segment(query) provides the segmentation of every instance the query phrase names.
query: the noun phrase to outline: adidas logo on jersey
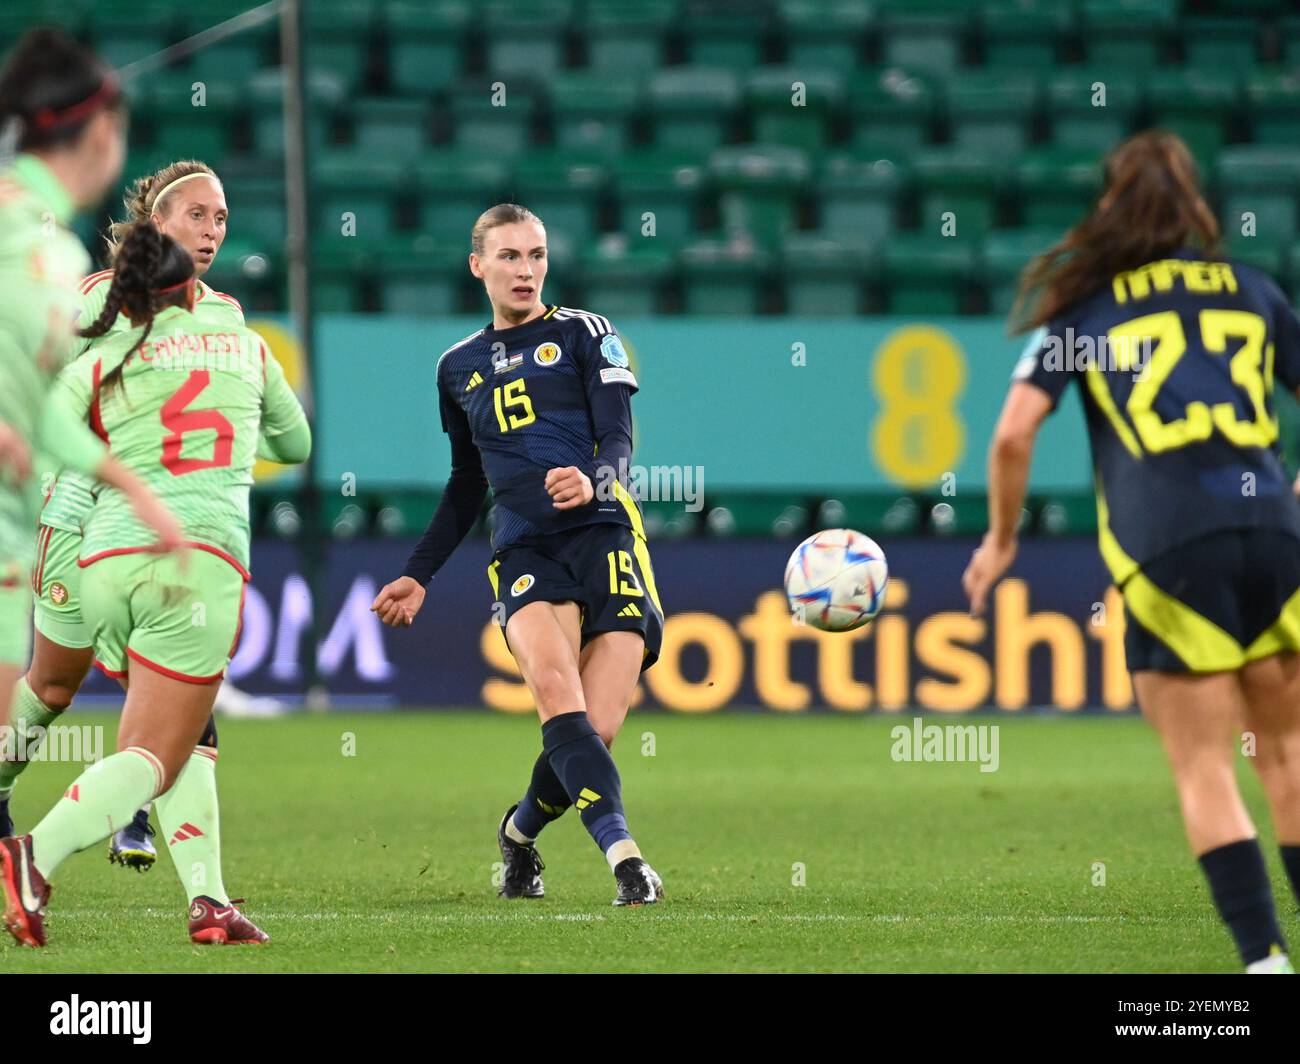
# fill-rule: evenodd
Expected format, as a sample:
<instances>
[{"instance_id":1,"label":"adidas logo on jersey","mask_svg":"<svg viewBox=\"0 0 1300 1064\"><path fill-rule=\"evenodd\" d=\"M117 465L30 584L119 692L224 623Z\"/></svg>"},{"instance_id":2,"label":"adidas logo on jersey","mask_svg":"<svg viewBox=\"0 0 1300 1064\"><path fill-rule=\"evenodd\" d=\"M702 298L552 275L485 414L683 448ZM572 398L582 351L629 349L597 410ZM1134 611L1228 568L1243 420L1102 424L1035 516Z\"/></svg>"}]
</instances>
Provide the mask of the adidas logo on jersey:
<instances>
[{"instance_id":1,"label":"adidas logo on jersey","mask_svg":"<svg viewBox=\"0 0 1300 1064\"><path fill-rule=\"evenodd\" d=\"M642 613L634 603L630 603L617 613L617 617L628 618L637 618L642 617Z\"/></svg>"},{"instance_id":2,"label":"adidas logo on jersey","mask_svg":"<svg viewBox=\"0 0 1300 1064\"><path fill-rule=\"evenodd\" d=\"M464 390L467 392L473 389L483 383L483 378L476 370L472 375Z\"/></svg>"}]
</instances>

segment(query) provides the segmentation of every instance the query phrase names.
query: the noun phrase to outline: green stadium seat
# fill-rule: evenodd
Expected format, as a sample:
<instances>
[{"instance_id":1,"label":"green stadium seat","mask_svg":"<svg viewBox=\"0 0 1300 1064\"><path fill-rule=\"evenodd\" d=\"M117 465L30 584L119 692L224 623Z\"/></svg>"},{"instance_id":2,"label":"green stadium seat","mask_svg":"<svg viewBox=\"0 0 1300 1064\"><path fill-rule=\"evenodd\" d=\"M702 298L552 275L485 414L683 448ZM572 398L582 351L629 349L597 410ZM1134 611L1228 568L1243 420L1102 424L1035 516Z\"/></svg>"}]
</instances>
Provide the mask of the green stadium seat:
<instances>
[{"instance_id":1,"label":"green stadium seat","mask_svg":"<svg viewBox=\"0 0 1300 1064\"><path fill-rule=\"evenodd\" d=\"M996 199L1005 175L1004 155L953 147L928 149L915 153L911 161L918 195L920 228L923 233L939 235L950 214L958 236L975 237L993 227L996 211Z\"/></svg>"},{"instance_id":2,"label":"green stadium seat","mask_svg":"<svg viewBox=\"0 0 1300 1064\"><path fill-rule=\"evenodd\" d=\"M1284 68L1294 70L1300 67L1300 16L1293 16L1279 19L1276 24L1277 28L1277 36L1281 43L1281 63Z\"/></svg>"},{"instance_id":3,"label":"green stadium seat","mask_svg":"<svg viewBox=\"0 0 1300 1064\"><path fill-rule=\"evenodd\" d=\"M1152 124L1182 136L1203 171L1207 172L1224 143L1227 124L1237 104L1239 88L1234 71L1196 69L1154 70L1147 75L1147 95Z\"/></svg>"},{"instance_id":4,"label":"green stadium seat","mask_svg":"<svg viewBox=\"0 0 1300 1064\"><path fill-rule=\"evenodd\" d=\"M1138 70L1156 66L1160 60L1177 18L1178 0L1082 0L1079 13L1080 28L1089 60L1095 63Z\"/></svg>"},{"instance_id":5,"label":"green stadium seat","mask_svg":"<svg viewBox=\"0 0 1300 1064\"><path fill-rule=\"evenodd\" d=\"M958 72L947 82L946 105L955 145L974 150L1014 153L1022 151L1029 138L1029 128L1037 110L1038 84L1034 76L1014 70L990 69Z\"/></svg>"},{"instance_id":6,"label":"green stadium seat","mask_svg":"<svg viewBox=\"0 0 1300 1064\"><path fill-rule=\"evenodd\" d=\"M652 539L681 539L694 535L699 524L701 514L687 510L684 503L674 502L643 500L641 506L646 533Z\"/></svg>"},{"instance_id":7,"label":"green stadium seat","mask_svg":"<svg viewBox=\"0 0 1300 1064\"><path fill-rule=\"evenodd\" d=\"M1102 166L1097 154L1090 151L1078 151L1053 146L1035 149L1023 154L1017 161L1014 177L1016 192L1015 200L1019 205L1022 225L1027 226L1051 227L1063 230L1079 222L1092 207L1102 186Z\"/></svg>"},{"instance_id":8,"label":"green stadium seat","mask_svg":"<svg viewBox=\"0 0 1300 1064\"><path fill-rule=\"evenodd\" d=\"M975 244L969 239L925 234L899 233L883 244L879 251L879 283L884 287L886 312L891 314L925 316L958 314L962 311L974 277L977 259Z\"/></svg>"},{"instance_id":9,"label":"green stadium seat","mask_svg":"<svg viewBox=\"0 0 1300 1064\"><path fill-rule=\"evenodd\" d=\"M578 160L565 151L532 153L518 165L507 186L507 197L513 201L525 204L542 218L549 231L559 232L578 245L587 241L596 233L598 204L608 180L608 171L601 162Z\"/></svg>"},{"instance_id":10,"label":"green stadium seat","mask_svg":"<svg viewBox=\"0 0 1300 1064\"><path fill-rule=\"evenodd\" d=\"M276 291L283 281L284 264L280 251L283 246L283 235L278 235L273 242L249 229L247 239L243 231L227 236L216 259L204 275L204 281L217 290L232 295L242 303L246 310L252 305L257 293Z\"/></svg>"},{"instance_id":11,"label":"green stadium seat","mask_svg":"<svg viewBox=\"0 0 1300 1064\"><path fill-rule=\"evenodd\" d=\"M418 535L426 528L441 499L441 491L427 491L390 492L379 496L375 501L377 509L375 524L376 531L384 535Z\"/></svg>"},{"instance_id":12,"label":"green stadium seat","mask_svg":"<svg viewBox=\"0 0 1300 1064\"><path fill-rule=\"evenodd\" d=\"M654 228L653 235L671 244L684 243L695 231L694 219L704 182L704 169L698 157L686 153L649 150L630 152L615 158L614 190L618 205L618 230L629 238L641 236L652 219Z\"/></svg>"},{"instance_id":13,"label":"green stadium seat","mask_svg":"<svg viewBox=\"0 0 1300 1064\"><path fill-rule=\"evenodd\" d=\"M517 76L521 74L537 79L546 79L560 69L564 58L564 35L573 16L573 0L488 0L483 10L487 67L490 74Z\"/></svg>"},{"instance_id":14,"label":"green stadium seat","mask_svg":"<svg viewBox=\"0 0 1300 1064\"><path fill-rule=\"evenodd\" d=\"M1097 529L1096 499L1094 495L1085 493L1065 493L1045 498L1037 512L1037 531L1051 535L1094 535Z\"/></svg>"},{"instance_id":15,"label":"green stadium seat","mask_svg":"<svg viewBox=\"0 0 1300 1064\"><path fill-rule=\"evenodd\" d=\"M356 95L367 78L375 11L369 0L315 0L303 5L304 65L308 72L323 71L333 75L341 82L349 97Z\"/></svg>"},{"instance_id":16,"label":"green stadium seat","mask_svg":"<svg viewBox=\"0 0 1300 1064\"><path fill-rule=\"evenodd\" d=\"M982 254L985 280L988 288L990 313L1001 316L1009 314L1014 304L1022 271L1032 258L1054 244L1063 234L1061 229L994 229L984 239Z\"/></svg>"},{"instance_id":17,"label":"green stadium seat","mask_svg":"<svg viewBox=\"0 0 1300 1064\"><path fill-rule=\"evenodd\" d=\"M1052 0L1036 3L1023 0L995 0L981 4L979 17L986 64L991 69L1048 71L1056 67L1059 44L1070 30L1070 8Z\"/></svg>"},{"instance_id":18,"label":"green stadium seat","mask_svg":"<svg viewBox=\"0 0 1300 1064\"><path fill-rule=\"evenodd\" d=\"M468 273L465 239L457 242L443 241L428 235L399 235L385 239L374 246L373 259L378 283L379 309L386 313L427 316L432 315L448 316L457 312L459 291Z\"/></svg>"},{"instance_id":19,"label":"green stadium seat","mask_svg":"<svg viewBox=\"0 0 1300 1064\"><path fill-rule=\"evenodd\" d=\"M972 27L972 6L960 0L882 0L879 18L883 58L887 64L931 72L940 77L946 76L961 65L964 42Z\"/></svg>"},{"instance_id":20,"label":"green stadium seat","mask_svg":"<svg viewBox=\"0 0 1300 1064\"><path fill-rule=\"evenodd\" d=\"M191 56L186 72L205 82L220 82L241 85L254 73L266 66L276 64L279 58L277 52L279 19L272 18L255 26L248 27L221 41L204 47ZM206 0L203 4L190 7L178 6L181 38L187 38L247 12L251 6L247 0Z\"/></svg>"},{"instance_id":21,"label":"green stadium seat","mask_svg":"<svg viewBox=\"0 0 1300 1064\"><path fill-rule=\"evenodd\" d=\"M984 533L988 527L987 500L985 496L965 493L958 497L925 500L924 507L928 512L929 528L937 535L975 536Z\"/></svg>"},{"instance_id":22,"label":"green stadium seat","mask_svg":"<svg viewBox=\"0 0 1300 1064\"><path fill-rule=\"evenodd\" d=\"M817 511L816 526L820 528L852 528L868 535L887 536L899 536L915 534L919 528L921 512L913 498L890 493L870 494L839 493L823 500Z\"/></svg>"},{"instance_id":23,"label":"green stadium seat","mask_svg":"<svg viewBox=\"0 0 1300 1064\"><path fill-rule=\"evenodd\" d=\"M1233 18L1206 18L1191 16L1182 20L1180 26L1186 66L1191 69L1247 70L1258 62L1259 22L1249 17Z\"/></svg>"},{"instance_id":24,"label":"green stadium seat","mask_svg":"<svg viewBox=\"0 0 1300 1064\"><path fill-rule=\"evenodd\" d=\"M282 159L285 150L283 97L284 77L282 68L275 67L257 72L248 79L246 92L249 97L253 147L258 155L272 159ZM305 76L305 99L307 105L304 114L308 151L315 154L328 146L334 114L346 94L342 81L327 71L315 70Z\"/></svg>"},{"instance_id":25,"label":"green stadium seat","mask_svg":"<svg viewBox=\"0 0 1300 1064\"><path fill-rule=\"evenodd\" d=\"M415 162L413 173L413 186L417 196L418 229L426 235L457 238L466 254L469 247L469 231L474 219L487 208L500 201L507 176L507 167L503 162L474 153L443 151L424 155Z\"/></svg>"},{"instance_id":26,"label":"green stadium seat","mask_svg":"<svg viewBox=\"0 0 1300 1064\"><path fill-rule=\"evenodd\" d=\"M628 146L630 121L642 98L641 86L636 79L612 78L607 70L558 71L549 82L550 99L555 141L560 148L573 152L591 152L615 155Z\"/></svg>"},{"instance_id":27,"label":"green stadium seat","mask_svg":"<svg viewBox=\"0 0 1300 1064\"><path fill-rule=\"evenodd\" d=\"M247 176L230 175L219 170L230 212L228 240L235 236L252 240L264 248L277 249L283 247L287 234L287 214L285 202L285 181L283 175Z\"/></svg>"},{"instance_id":28,"label":"green stadium seat","mask_svg":"<svg viewBox=\"0 0 1300 1064\"><path fill-rule=\"evenodd\" d=\"M726 68L742 72L751 69L761 61L762 39L767 27L766 12L750 0L711 0L707 3L698 4L687 1L681 21L688 63L696 66Z\"/></svg>"},{"instance_id":29,"label":"green stadium seat","mask_svg":"<svg viewBox=\"0 0 1300 1064\"><path fill-rule=\"evenodd\" d=\"M850 238L834 239L818 234L790 234L781 250L787 314L821 318L851 316L861 309L864 280L870 263L870 250L865 244L849 242Z\"/></svg>"},{"instance_id":30,"label":"green stadium seat","mask_svg":"<svg viewBox=\"0 0 1300 1064\"><path fill-rule=\"evenodd\" d=\"M740 80L732 71L720 68L670 67L652 74L648 88L648 102L653 124L653 140L659 148L705 153L719 146L726 139L733 114L741 102Z\"/></svg>"},{"instance_id":31,"label":"green stadium seat","mask_svg":"<svg viewBox=\"0 0 1300 1064\"><path fill-rule=\"evenodd\" d=\"M805 535L809 521L809 509L801 503L793 500L789 494L756 493L723 494L707 500L705 510L705 526L710 535L724 538L731 536L759 536L783 538L793 538Z\"/></svg>"},{"instance_id":32,"label":"green stadium seat","mask_svg":"<svg viewBox=\"0 0 1300 1064\"><path fill-rule=\"evenodd\" d=\"M1255 140L1268 143L1300 142L1300 73L1291 70L1259 69L1251 72L1246 87L1247 110Z\"/></svg>"},{"instance_id":33,"label":"green stadium seat","mask_svg":"<svg viewBox=\"0 0 1300 1064\"><path fill-rule=\"evenodd\" d=\"M807 71L835 72L846 75L857 67L864 39L874 20L873 7L858 0L779 0L777 7L789 66Z\"/></svg>"},{"instance_id":34,"label":"green stadium seat","mask_svg":"<svg viewBox=\"0 0 1300 1064\"><path fill-rule=\"evenodd\" d=\"M873 243L885 237L893 230L899 203L907 181L907 170L889 158L867 158L841 153L827 158L816 186L816 200L820 207L820 229L826 236L837 239L849 239Z\"/></svg>"},{"instance_id":35,"label":"green stadium seat","mask_svg":"<svg viewBox=\"0 0 1300 1064\"><path fill-rule=\"evenodd\" d=\"M430 111L425 100L391 97L357 99L350 105L353 128L353 143L358 151L388 157L411 159L428 150L430 135Z\"/></svg>"},{"instance_id":36,"label":"green stadium seat","mask_svg":"<svg viewBox=\"0 0 1300 1064\"><path fill-rule=\"evenodd\" d=\"M86 28L96 53L109 65L116 68L124 67L162 50L175 40L178 28L175 23L176 7L165 0L144 0L138 3L127 0L101 0L87 11ZM51 20L61 25L62 18Z\"/></svg>"},{"instance_id":37,"label":"green stadium seat","mask_svg":"<svg viewBox=\"0 0 1300 1064\"><path fill-rule=\"evenodd\" d=\"M892 68L883 70L863 71L855 75L848 87L845 104L851 127L849 140L858 153L886 156L909 153L918 149L929 139L934 117L934 91L926 79L912 72Z\"/></svg>"},{"instance_id":38,"label":"green stadium seat","mask_svg":"<svg viewBox=\"0 0 1300 1064\"><path fill-rule=\"evenodd\" d=\"M473 24L473 6L469 0L390 0L383 13L388 45L387 71L391 87L397 93L413 96L435 93L455 83L460 75Z\"/></svg>"},{"instance_id":39,"label":"green stadium seat","mask_svg":"<svg viewBox=\"0 0 1300 1064\"><path fill-rule=\"evenodd\" d=\"M1289 269L1290 247L1286 244L1272 243L1261 237L1243 237L1235 232L1228 234L1226 241L1227 257L1258 269L1276 280L1285 287Z\"/></svg>"},{"instance_id":40,"label":"green stadium seat","mask_svg":"<svg viewBox=\"0 0 1300 1064\"><path fill-rule=\"evenodd\" d=\"M683 308L686 313L700 315L737 316L752 316L758 313L761 305L768 260L766 253L751 244L708 238L682 248L680 262L683 279Z\"/></svg>"},{"instance_id":41,"label":"green stadium seat","mask_svg":"<svg viewBox=\"0 0 1300 1064\"><path fill-rule=\"evenodd\" d=\"M1255 145L1226 147L1220 154L1217 162L1223 232L1227 234L1241 234L1244 216L1248 211L1254 215L1255 235L1260 242L1274 245L1291 243L1298 235L1297 200L1300 195L1300 146L1287 145Z\"/></svg>"},{"instance_id":42,"label":"green stadium seat","mask_svg":"<svg viewBox=\"0 0 1300 1064\"><path fill-rule=\"evenodd\" d=\"M1055 144L1077 150L1092 150L1100 155L1132 132L1142 99L1140 83L1132 71L1086 64L1081 69L1064 71L1052 77L1048 85L1046 110Z\"/></svg>"},{"instance_id":43,"label":"green stadium seat","mask_svg":"<svg viewBox=\"0 0 1300 1064\"><path fill-rule=\"evenodd\" d=\"M621 76L647 74L658 68L661 62L664 41L672 25L678 6L675 0L620 0L620 2L589 5L582 23L582 34L585 39L589 65L594 69L616 73Z\"/></svg>"},{"instance_id":44,"label":"green stadium seat","mask_svg":"<svg viewBox=\"0 0 1300 1064\"><path fill-rule=\"evenodd\" d=\"M335 236L313 241L311 278L313 311L319 313L354 313L364 310L364 294L366 286L373 276L374 261L368 244L355 237L349 238Z\"/></svg>"},{"instance_id":45,"label":"green stadium seat","mask_svg":"<svg viewBox=\"0 0 1300 1064\"><path fill-rule=\"evenodd\" d=\"M580 279L585 305L601 308L599 312L615 320L631 317L650 317L658 312L664 290L675 273L675 257L672 249L661 240L617 234L597 242L594 249L582 257Z\"/></svg>"},{"instance_id":46,"label":"green stadium seat","mask_svg":"<svg viewBox=\"0 0 1300 1064\"><path fill-rule=\"evenodd\" d=\"M506 84L503 106L493 105L494 93L488 80L474 85L465 85L451 94L450 104L453 126L453 140L458 149L477 152L497 158L513 158L529 150L533 118L537 108L537 101L529 89L522 85Z\"/></svg>"},{"instance_id":47,"label":"green stadium seat","mask_svg":"<svg viewBox=\"0 0 1300 1064\"><path fill-rule=\"evenodd\" d=\"M768 248L776 246L788 231L794 227L797 202L809 181L811 170L807 154L801 150L780 145L756 145L720 147L711 157L709 167L713 181L719 191L719 206L723 228L729 234L745 234Z\"/></svg>"},{"instance_id":48,"label":"green stadium seat","mask_svg":"<svg viewBox=\"0 0 1300 1064\"><path fill-rule=\"evenodd\" d=\"M7 48L28 30L39 25L55 24L72 37L82 37L88 17L84 4L70 3L66 0L27 0L27 2L0 11L0 42L6 42L3 47Z\"/></svg>"},{"instance_id":49,"label":"green stadium seat","mask_svg":"<svg viewBox=\"0 0 1300 1064\"><path fill-rule=\"evenodd\" d=\"M323 154L315 163L313 169L315 230L324 237L340 237L348 214L355 224L355 237L343 237L344 241L358 237L366 241L389 235L395 230L397 222L397 198L403 187L407 168L401 163L346 149Z\"/></svg>"},{"instance_id":50,"label":"green stadium seat","mask_svg":"<svg viewBox=\"0 0 1300 1064\"><path fill-rule=\"evenodd\" d=\"M832 72L790 67L766 67L753 72L748 81L749 112L753 122L754 138L757 142L785 145L813 152L822 149L828 141L832 113L839 103L843 88L843 77ZM795 105L796 91L800 93L801 103Z\"/></svg>"},{"instance_id":51,"label":"green stadium seat","mask_svg":"<svg viewBox=\"0 0 1300 1064\"><path fill-rule=\"evenodd\" d=\"M178 158L197 158L205 161L222 159L230 149L237 132L238 121L243 117L243 98L240 90L233 85L222 83L202 84L197 91L190 75L158 76L150 81L143 104L154 120L156 146ZM202 107L195 102L202 99Z\"/></svg>"}]
</instances>

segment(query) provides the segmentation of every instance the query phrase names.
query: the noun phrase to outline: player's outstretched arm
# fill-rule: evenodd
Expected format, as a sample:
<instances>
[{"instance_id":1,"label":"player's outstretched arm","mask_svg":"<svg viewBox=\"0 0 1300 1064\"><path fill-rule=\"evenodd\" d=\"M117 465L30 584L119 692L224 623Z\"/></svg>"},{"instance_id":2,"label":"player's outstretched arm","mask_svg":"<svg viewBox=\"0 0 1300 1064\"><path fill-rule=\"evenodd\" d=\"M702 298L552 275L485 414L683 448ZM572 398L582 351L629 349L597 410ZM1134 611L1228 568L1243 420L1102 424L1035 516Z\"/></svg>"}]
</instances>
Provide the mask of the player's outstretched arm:
<instances>
[{"instance_id":1,"label":"player's outstretched arm","mask_svg":"<svg viewBox=\"0 0 1300 1064\"><path fill-rule=\"evenodd\" d=\"M452 470L442 497L427 529L408 560L401 577L382 588L371 607L385 624L395 627L410 626L425 598L425 587L471 529L483 506L488 487L479 453L465 424L449 425L452 455Z\"/></svg>"}]
</instances>

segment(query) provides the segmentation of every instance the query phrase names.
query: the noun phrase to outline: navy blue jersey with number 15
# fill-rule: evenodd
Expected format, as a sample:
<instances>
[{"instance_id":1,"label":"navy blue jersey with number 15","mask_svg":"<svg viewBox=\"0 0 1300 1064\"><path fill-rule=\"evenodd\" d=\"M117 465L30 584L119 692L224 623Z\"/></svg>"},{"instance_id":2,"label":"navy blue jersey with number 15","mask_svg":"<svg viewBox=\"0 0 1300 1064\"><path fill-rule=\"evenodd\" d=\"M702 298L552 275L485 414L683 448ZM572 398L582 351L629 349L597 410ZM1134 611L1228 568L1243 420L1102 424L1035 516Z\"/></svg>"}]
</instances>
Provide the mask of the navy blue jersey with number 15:
<instances>
[{"instance_id":1,"label":"navy blue jersey with number 15","mask_svg":"<svg viewBox=\"0 0 1300 1064\"><path fill-rule=\"evenodd\" d=\"M1278 427L1272 396L1275 378L1293 391L1300 385L1300 324L1278 287L1264 274L1237 262L1204 261L1193 251L1184 251L1114 276L1100 291L1066 311L1033 335L1012 376L1042 388L1055 404L1071 379L1080 383L1096 478L1101 553L1117 584L1169 549L1214 531L1238 528L1275 528L1300 538L1300 511L1277 449Z\"/></svg>"},{"instance_id":2,"label":"navy blue jersey with number 15","mask_svg":"<svg viewBox=\"0 0 1300 1064\"><path fill-rule=\"evenodd\" d=\"M447 350L438 363L437 376L442 428L454 438L471 436L493 495L493 546L495 550L590 524L614 523L642 531L638 503L620 485L573 509L557 510L545 488L546 473L552 468L574 466L586 472L598 490L597 438L592 411L614 409L630 428L630 397L638 388L622 343L607 319L588 312L550 305L545 314L525 324L501 330L486 327Z\"/></svg>"}]
</instances>

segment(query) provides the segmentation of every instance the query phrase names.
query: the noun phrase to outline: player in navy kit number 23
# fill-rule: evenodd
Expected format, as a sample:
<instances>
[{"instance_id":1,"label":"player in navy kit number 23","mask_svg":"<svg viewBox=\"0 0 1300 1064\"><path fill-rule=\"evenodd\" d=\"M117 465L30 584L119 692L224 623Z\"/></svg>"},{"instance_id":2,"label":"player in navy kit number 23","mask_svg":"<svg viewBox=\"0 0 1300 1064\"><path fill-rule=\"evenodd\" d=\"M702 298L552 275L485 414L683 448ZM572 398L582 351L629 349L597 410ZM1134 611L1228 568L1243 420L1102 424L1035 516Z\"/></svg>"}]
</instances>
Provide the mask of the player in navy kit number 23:
<instances>
[{"instance_id":1,"label":"player in navy kit number 23","mask_svg":"<svg viewBox=\"0 0 1300 1064\"><path fill-rule=\"evenodd\" d=\"M616 905L646 905L662 898L662 881L642 858L624 819L619 775L609 750L622 725L640 673L656 661L664 623L638 505L623 484L632 448L630 398L638 387L619 337L605 317L540 301L547 267L546 232L539 217L519 205L501 204L480 215L471 233L470 271L483 281L493 310L493 323L445 351L437 366L440 417L451 444L452 470L441 502L400 578L382 588L372 607L388 626L409 626L423 603L426 585L475 523L490 484L493 495L493 559L488 572L505 638L538 707L544 745L523 798L505 813L497 832L504 866L499 891L502 897L541 897L543 864L533 844L543 827L574 804L617 879Z\"/></svg>"}]
</instances>

